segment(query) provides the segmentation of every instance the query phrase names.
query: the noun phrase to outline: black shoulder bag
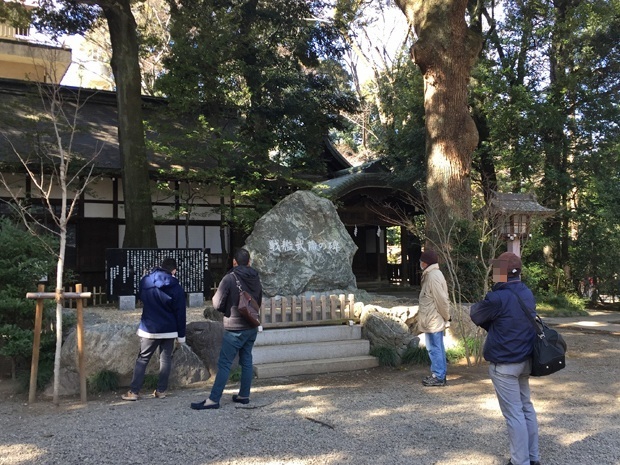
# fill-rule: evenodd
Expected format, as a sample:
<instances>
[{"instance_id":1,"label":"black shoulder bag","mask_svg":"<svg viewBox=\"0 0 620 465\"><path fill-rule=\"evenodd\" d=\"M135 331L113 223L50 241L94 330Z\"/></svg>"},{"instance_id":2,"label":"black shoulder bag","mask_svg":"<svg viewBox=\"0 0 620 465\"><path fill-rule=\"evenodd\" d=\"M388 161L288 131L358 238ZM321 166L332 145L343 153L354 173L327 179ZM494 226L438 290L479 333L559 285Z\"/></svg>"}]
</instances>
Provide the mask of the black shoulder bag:
<instances>
[{"instance_id":1,"label":"black shoulder bag","mask_svg":"<svg viewBox=\"0 0 620 465\"><path fill-rule=\"evenodd\" d=\"M565 355L567 346L562 336L555 330L547 326L538 315L532 317L520 296L513 290L508 287L504 287L516 296L523 311L536 330L537 337L534 343L531 374L533 376L546 376L565 368Z\"/></svg>"},{"instance_id":2,"label":"black shoulder bag","mask_svg":"<svg viewBox=\"0 0 620 465\"><path fill-rule=\"evenodd\" d=\"M239 279L233 271L233 273L239 292L239 301L237 309L239 313L246 321L253 328L260 326L261 322L260 321L259 306L255 299L246 291L242 289Z\"/></svg>"}]
</instances>

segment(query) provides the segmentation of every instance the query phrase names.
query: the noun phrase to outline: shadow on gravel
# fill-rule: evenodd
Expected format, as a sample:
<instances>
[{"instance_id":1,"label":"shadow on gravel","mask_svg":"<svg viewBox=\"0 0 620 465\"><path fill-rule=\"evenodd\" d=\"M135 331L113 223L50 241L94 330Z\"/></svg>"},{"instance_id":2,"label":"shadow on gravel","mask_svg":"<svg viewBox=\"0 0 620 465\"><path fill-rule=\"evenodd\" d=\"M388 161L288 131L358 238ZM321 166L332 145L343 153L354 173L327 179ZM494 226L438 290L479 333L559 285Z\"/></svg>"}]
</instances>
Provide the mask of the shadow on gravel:
<instances>
[{"instance_id":1,"label":"shadow on gravel","mask_svg":"<svg viewBox=\"0 0 620 465\"><path fill-rule=\"evenodd\" d=\"M189 409L189 403L207 397L208 386L176 391L165 399L145 399L135 402L122 402L118 395L102 396L81 407L75 399L64 399L60 407L44 402L30 406L13 399L0 401L0 465L63 464L113 464L274 465L278 464L367 465L505 465L508 458L508 445L504 421L487 374L487 365L471 367L463 365L449 366L448 387L424 388L419 381L428 374L428 367L412 366L405 369L379 368L366 371L254 381L251 404L242 407L231 402L231 395L237 393L238 385L229 384L219 410L195 411ZM532 395L539 417L542 460L543 465L620 464L620 378L619 373L620 337L562 330L569 347L567 368L549 377L531 380Z\"/></svg>"}]
</instances>

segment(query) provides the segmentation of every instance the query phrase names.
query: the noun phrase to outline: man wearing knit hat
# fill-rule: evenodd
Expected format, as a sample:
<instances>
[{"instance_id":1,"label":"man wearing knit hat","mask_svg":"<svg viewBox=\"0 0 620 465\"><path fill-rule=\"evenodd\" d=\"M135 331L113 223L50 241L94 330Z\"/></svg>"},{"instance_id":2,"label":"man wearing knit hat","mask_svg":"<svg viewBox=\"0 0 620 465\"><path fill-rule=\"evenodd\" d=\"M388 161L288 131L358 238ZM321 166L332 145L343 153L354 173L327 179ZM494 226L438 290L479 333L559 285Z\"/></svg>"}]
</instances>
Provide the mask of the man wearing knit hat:
<instances>
[{"instance_id":1,"label":"man wearing knit hat","mask_svg":"<svg viewBox=\"0 0 620 465\"><path fill-rule=\"evenodd\" d=\"M531 370L531 357L534 341L538 337L529 319L536 316L536 303L533 293L520 279L522 264L520 257L510 252L505 252L492 262L494 286L481 302L476 303L471 307L470 316L473 322L488 332L483 351L484 358L490 362L489 372L508 431L511 457L507 465L540 465L537 415L530 397L529 377ZM529 318L525 312L531 313Z\"/></svg>"},{"instance_id":2,"label":"man wearing knit hat","mask_svg":"<svg viewBox=\"0 0 620 465\"><path fill-rule=\"evenodd\" d=\"M419 331L425 333L425 341L431 364L431 375L423 379L422 384L426 386L445 386L447 370L446 356L443 338L446 324L450 319L450 303L446 280L438 265L438 256L436 252L428 248L421 254L420 265L422 270L421 289L419 298L418 327Z\"/></svg>"}]
</instances>

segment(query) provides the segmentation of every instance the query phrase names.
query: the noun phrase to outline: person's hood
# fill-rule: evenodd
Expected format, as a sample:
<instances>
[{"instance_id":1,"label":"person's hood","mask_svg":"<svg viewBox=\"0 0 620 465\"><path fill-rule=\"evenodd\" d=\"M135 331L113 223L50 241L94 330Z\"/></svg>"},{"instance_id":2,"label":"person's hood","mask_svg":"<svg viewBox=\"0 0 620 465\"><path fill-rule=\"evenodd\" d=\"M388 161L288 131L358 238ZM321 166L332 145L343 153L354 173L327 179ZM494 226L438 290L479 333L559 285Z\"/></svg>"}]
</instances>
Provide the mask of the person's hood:
<instances>
[{"instance_id":1,"label":"person's hood","mask_svg":"<svg viewBox=\"0 0 620 465\"><path fill-rule=\"evenodd\" d=\"M257 271L253 268L249 266L239 265L232 269L232 270L241 282L243 288L243 285L247 286L247 290L254 296L258 296L261 292L261 285L259 275Z\"/></svg>"},{"instance_id":2,"label":"person's hood","mask_svg":"<svg viewBox=\"0 0 620 465\"><path fill-rule=\"evenodd\" d=\"M160 268L154 268L149 275L145 276L143 283L143 289L153 288L155 287L160 289L171 285L176 283L178 280L167 271Z\"/></svg>"}]
</instances>

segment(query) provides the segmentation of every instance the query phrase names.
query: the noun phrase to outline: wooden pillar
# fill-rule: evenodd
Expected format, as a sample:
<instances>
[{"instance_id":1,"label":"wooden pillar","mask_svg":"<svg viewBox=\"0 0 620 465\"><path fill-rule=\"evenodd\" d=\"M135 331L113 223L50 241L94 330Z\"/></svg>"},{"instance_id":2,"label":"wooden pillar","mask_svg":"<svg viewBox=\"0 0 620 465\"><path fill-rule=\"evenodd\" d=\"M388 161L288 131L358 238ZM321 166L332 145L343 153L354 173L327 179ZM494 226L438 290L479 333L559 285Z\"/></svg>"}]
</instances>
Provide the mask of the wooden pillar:
<instances>
[{"instance_id":1,"label":"wooden pillar","mask_svg":"<svg viewBox=\"0 0 620 465\"><path fill-rule=\"evenodd\" d=\"M409 235L407 229L401 225L400 229L401 241L401 268L402 286L411 285L409 274L409 261L408 257L409 243Z\"/></svg>"},{"instance_id":2,"label":"wooden pillar","mask_svg":"<svg viewBox=\"0 0 620 465\"><path fill-rule=\"evenodd\" d=\"M382 263L381 258L381 234L379 234L375 233L376 239L376 254L377 260L376 258L377 277L377 281L381 281L382 280L381 271L381 267ZM380 226L377 226L377 232L379 227Z\"/></svg>"},{"instance_id":3,"label":"wooden pillar","mask_svg":"<svg viewBox=\"0 0 620 465\"><path fill-rule=\"evenodd\" d=\"M84 354L84 331L83 308L83 299L79 298L78 297L76 310L77 318L77 349L78 361L80 388L81 402L86 403L87 401L87 393L86 376ZM76 293L81 294L82 292L82 284L76 284Z\"/></svg>"},{"instance_id":4,"label":"wooden pillar","mask_svg":"<svg viewBox=\"0 0 620 465\"><path fill-rule=\"evenodd\" d=\"M32 354L29 393L29 403L34 403L36 400L36 395L38 371L39 355L42 324L42 317L43 313L44 299L40 298L36 300L36 306L33 345ZM42 284L38 284L38 292L41 293L45 291L45 286Z\"/></svg>"},{"instance_id":5,"label":"wooden pillar","mask_svg":"<svg viewBox=\"0 0 620 465\"><path fill-rule=\"evenodd\" d=\"M520 238L518 235L512 240L508 240L507 243L507 251L513 253L519 257L521 256L520 247Z\"/></svg>"}]
</instances>

